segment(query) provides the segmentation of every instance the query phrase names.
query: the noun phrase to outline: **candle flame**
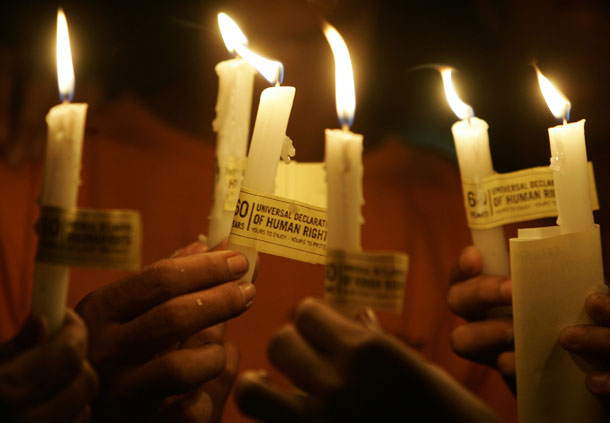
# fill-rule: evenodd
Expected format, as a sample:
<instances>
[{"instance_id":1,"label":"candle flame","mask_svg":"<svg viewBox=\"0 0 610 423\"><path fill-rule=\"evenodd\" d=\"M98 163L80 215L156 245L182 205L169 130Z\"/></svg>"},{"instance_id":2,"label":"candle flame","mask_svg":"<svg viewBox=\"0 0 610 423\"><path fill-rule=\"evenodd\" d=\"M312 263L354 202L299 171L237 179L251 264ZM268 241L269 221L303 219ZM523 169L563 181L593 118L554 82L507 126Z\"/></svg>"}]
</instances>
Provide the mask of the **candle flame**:
<instances>
[{"instance_id":1,"label":"candle flame","mask_svg":"<svg viewBox=\"0 0 610 423\"><path fill-rule=\"evenodd\" d=\"M283 80L284 72L284 68L281 62L268 59L257 54L248 49L248 40L237 24L225 13L218 13L218 24L225 44L228 50L233 54L237 54L249 63L266 79L273 85L280 84Z\"/></svg>"},{"instance_id":2,"label":"candle flame","mask_svg":"<svg viewBox=\"0 0 610 423\"><path fill-rule=\"evenodd\" d=\"M356 104L355 95L355 88L353 72L351 60L347 46L345 42L337 30L331 25L325 22L323 26L324 34L331 48L334 57L335 65L336 108L339 120L342 126L351 126L354 117Z\"/></svg>"},{"instance_id":3,"label":"candle flame","mask_svg":"<svg viewBox=\"0 0 610 423\"><path fill-rule=\"evenodd\" d=\"M72 100L74 92L74 87L75 81L70 44L67 21L66 17L62 9L60 8L57 15L57 31L56 48L57 68L58 84L61 101Z\"/></svg>"},{"instance_id":4,"label":"candle flame","mask_svg":"<svg viewBox=\"0 0 610 423\"><path fill-rule=\"evenodd\" d=\"M571 107L571 103L540 71L538 67L534 65L537 75L540 88L543 96L552 114L558 119L562 119L565 121L569 120L569 115Z\"/></svg>"},{"instance_id":5,"label":"candle flame","mask_svg":"<svg viewBox=\"0 0 610 423\"><path fill-rule=\"evenodd\" d=\"M452 68L447 67L440 69L441 75L447 100L451 108L458 118L463 120L468 119L474 116L474 112L472 107L461 100L455 90L452 80Z\"/></svg>"}]
</instances>

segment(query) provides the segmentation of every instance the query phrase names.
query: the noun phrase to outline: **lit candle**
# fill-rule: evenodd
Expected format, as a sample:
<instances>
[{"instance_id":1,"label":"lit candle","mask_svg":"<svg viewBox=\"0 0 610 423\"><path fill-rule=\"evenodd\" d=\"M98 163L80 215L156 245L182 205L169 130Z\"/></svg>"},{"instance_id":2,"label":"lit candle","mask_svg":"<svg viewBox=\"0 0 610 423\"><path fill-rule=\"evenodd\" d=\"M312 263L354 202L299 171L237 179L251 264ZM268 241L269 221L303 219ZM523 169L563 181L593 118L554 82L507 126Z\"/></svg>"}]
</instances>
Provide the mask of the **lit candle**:
<instances>
[{"instance_id":1,"label":"lit candle","mask_svg":"<svg viewBox=\"0 0 610 423\"><path fill-rule=\"evenodd\" d=\"M254 66L273 86L262 91L248 155L248 161L242 183L242 187L262 192L273 194L275 190L275 178L279 161L287 138L286 130L295 94L295 88L279 86L283 79L283 65L279 62L264 58L252 52L242 44L234 46L237 54ZM243 252L248 259L250 266L248 272L242 279L252 281L258 251L252 248L231 244L230 248Z\"/></svg>"},{"instance_id":2,"label":"lit candle","mask_svg":"<svg viewBox=\"0 0 610 423\"><path fill-rule=\"evenodd\" d=\"M486 177L495 174L493 167L489 144L487 123L483 120L475 117L472 107L462 101L455 91L452 81L452 68L443 68L441 72L446 96L450 106L460 120L452 126L452 130L461 177L475 181L478 185ZM509 275L509 258L504 235L503 226L490 229L470 229L473 243L479 251L483 260L483 267L482 271L484 274ZM484 200L483 193L479 191L476 195L476 201L482 204Z\"/></svg>"},{"instance_id":3,"label":"lit candle","mask_svg":"<svg viewBox=\"0 0 610 423\"><path fill-rule=\"evenodd\" d=\"M349 52L345 43L338 31L329 24L324 24L324 33L331 47L335 62L336 107L338 116L342 129L325 129L325 162L327 174L328 195L327 210L328 233L327 240L327 250L361 251L361 238L360 227L363 222L361 207L364 202L362 187L363 169L362 161L363 145L363 135L352 133L349 129L355 113L355 92L352 66Z\"/></svg>"},{"instance_id":4,"label":"lit candle","mask_svg":"<svg viewBox=\"0 0 610 423\"><path fill-rule=\"evenodd\" d=\"M74 92L74 77L67 23L64 13L60 8L57 19L57 65L59 92L63 103L52 108L46 116L48 128L40 205L69 209L76 207L78 188L80 181L81 156L87 106L85 103L75 104L68 103ZM46 316L51 331L56 331L63 323L69 275L69 267L44 263L35 264L31 312Z\"/></svg>"},{"instance_id":5,"label":"lit candle","mask_svg":"<svg viewBox=\"0 0 610 423\"><path fill-rule=\"evenodd\" d=\"M215 247L229 236L241 180L242 166L246 156L249 131L255 69L246 61L240 57L220 62L215 68L219 79L219 88L216 106L216 118L213 123L213 129L217 133L216 150L216 176L208 229L208 243L210 247ZM227 49L232 53L236 53L235 45L247 45L247 39L235 22L224 13L218 13L218 21L220 30ZM230 170L233 174L229 175Z\"/></svg>"},{"instance_id":6,"label":"lit candle","mask_svg":"<svg viewBox=\"0 0 610 423\"><path fill-rule=\"evenodd\" d=\"M574 123L568 123L571 104L536 67L539 82L542 93L553 115L558 119L563 120L563 124L548 129L551 149L551 166L553 171L554 183L558 213L558 223L562 234L586 231L594 228L594 222L591 202L587 163L586 147L584 133L584 119Z\"/></svg>"}]
</instances>

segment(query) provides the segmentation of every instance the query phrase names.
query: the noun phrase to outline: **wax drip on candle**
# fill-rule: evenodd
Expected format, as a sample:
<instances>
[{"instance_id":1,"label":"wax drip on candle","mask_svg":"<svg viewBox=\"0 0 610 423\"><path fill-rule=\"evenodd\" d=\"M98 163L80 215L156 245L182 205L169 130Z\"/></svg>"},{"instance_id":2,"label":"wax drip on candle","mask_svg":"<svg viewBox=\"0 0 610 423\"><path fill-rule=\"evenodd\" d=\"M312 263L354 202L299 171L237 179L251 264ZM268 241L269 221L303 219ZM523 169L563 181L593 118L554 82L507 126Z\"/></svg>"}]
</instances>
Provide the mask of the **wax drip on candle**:
<instances>
[{"instance_id":1,"label":"wax drip on candle","mask_svg":"<svg viewBox=\"0 0 610 423\"><path fill-rule=\"evenodd\" d=\"M296 153L296 150L290 137L286 136L283 141L281 154L281 158L286 164L290 163L292 157L294 157Z\"/></svg>"}]
</instances>

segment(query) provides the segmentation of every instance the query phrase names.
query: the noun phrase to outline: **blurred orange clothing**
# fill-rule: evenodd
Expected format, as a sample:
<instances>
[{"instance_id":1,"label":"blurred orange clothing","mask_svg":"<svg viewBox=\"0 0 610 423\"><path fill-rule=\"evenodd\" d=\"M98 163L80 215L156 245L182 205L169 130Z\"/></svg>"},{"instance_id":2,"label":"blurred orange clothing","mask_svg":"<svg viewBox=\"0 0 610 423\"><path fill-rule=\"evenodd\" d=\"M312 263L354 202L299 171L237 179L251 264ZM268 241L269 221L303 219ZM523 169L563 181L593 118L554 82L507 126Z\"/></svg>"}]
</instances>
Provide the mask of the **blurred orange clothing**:
<instances>
[{"instance_id":1,"label":"blurred orange clothing","mask_svg":"<svg viewBox=\"0 0 610 423\"><path fill-rule=\"evenodd\" d=\"M362 229L362 243L366 250L395 250L407 252L411 259L402 315L379 313L384 327L418 350L427 358L439 364L490 404L508 421L516 421L515 401L497 373L457 357L451 350L449 340L450 331L460 321L448 311L446 302L449 269L461 249L470 242L464 216L459 179L456 167L442 157L423 151L413 150L396 141L388 140L365 155L364 194L366 201L363 211L365 223ZM214 151L210 145L166 125L133 98L124 97L108 108L89 112L83 155L82 183L79 193L79 205L84 207L136 209L142 211L143 241L142 262L146 264L171 255L173 251L195 240L206 228L212 188ZM38 212L36 200L40 187L41 163L32 163L13 170L0 166L0 190L4 204L0 209L0 340L10 338L21 325L29 309L31 279L36 241L33 227ZM323 267L262 254L257 286L257 297L251 310L230 323L227 338L239 347L242 353L241 369L266 368L274 380L281 377L269 367L265 353L267 341L282 324L286 323L295 304L305 296L323 296ZM122 272L85 269L72 269L68 305L73 306L89 292L122 276ZM226 422L243 421L231 399L224 416Z\"/></svg>"}]
</instances>

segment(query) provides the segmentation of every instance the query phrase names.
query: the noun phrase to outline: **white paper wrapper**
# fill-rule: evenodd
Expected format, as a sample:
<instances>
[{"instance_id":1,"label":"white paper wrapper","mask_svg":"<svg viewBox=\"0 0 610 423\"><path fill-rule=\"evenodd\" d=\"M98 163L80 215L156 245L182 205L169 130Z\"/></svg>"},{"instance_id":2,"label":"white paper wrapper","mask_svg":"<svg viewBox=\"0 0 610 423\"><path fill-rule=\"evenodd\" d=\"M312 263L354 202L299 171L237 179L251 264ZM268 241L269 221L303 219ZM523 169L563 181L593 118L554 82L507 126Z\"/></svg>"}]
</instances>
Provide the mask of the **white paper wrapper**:
<instances>
[{"instance_id":1,"label":"white paper wrapper","mask_svg":"<svg viewBox=\"0 0 610 423\"><path fill-rule=\"evenodd\" d=\"M538 423L542 422L567 423L583 422L592 423L609 421L598 399L587 390L585 383L585 372L578 367L578 358L572 356L558 344L558 336L565 327L591 323L584 309L585 297L594 292L607 292L604 280L599 225L588 231L561 235L558 227L549 227L520 230L518 238L510 239L511 270L513 285L513 301L517 378L518 419L520 423Z\"/></svg>"}]
</instances>

